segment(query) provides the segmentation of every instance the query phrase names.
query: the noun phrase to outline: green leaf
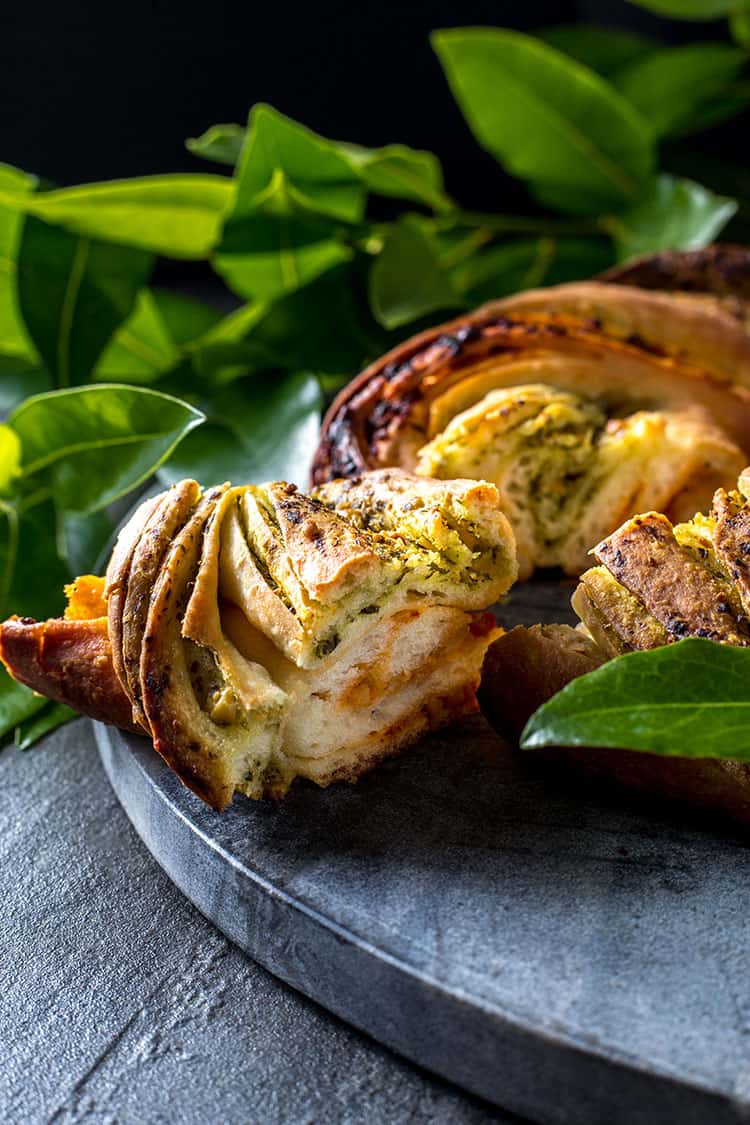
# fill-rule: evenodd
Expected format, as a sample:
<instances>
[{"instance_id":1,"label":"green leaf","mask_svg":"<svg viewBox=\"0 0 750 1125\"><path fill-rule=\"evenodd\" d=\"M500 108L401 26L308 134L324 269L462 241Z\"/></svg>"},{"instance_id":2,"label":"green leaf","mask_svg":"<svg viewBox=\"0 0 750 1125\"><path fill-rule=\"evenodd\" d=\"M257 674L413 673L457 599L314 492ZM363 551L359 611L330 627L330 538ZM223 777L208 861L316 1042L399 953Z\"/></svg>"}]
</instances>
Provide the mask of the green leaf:
<instances>
[{"instance_id":1,"label":"green leaf","mask_svg":"<svg viewBox=\"0 0 750 1125\"><path fill-rule=\"evenodd\" d=\"M218 239L224 218L234 199L234 182L226 177L201 174L174 174L98 183L15 197L0 189L0 206L17 205L26 212L87 238L100 239L180 259L200 259L208 257Z\"/></svg>"},{"instance_id":2,"label":"green leaf","mask_svg":"<svg viewBox=\"0 0 750 1125\"><path fill-rule=\"evenodd\" d=\"M39 394L52 388L52 381L49 373L19 358L0 355L0 416L4 416L11 412L23 399L33 394Z\"/></svg>"},{"instance_id":3,"label":"green leaf","mask_svg":"<svg viewBox=\"0 0 750 1125\"><path fill-rule=\"evenodd\" d=\"M4 667L0 666L0 740L8 736L18 725L37 713L47 706L48 701L12 679Z\"/></svg>"},{"instance_id":4,"label":"green leaf","mask_svg":"<svg viewBox=\"0 0 750 1125\"><path fill-rule=\"evenodd\" d=\"M376 149L325 139L266 105L258 105L251 112L249 131L236 124L220 124L212 127L199 137L186 141L188 149L195 155L233 166L239 162L246 137L250 136L253 150L243 163L241 209L269 185L275 172L281 170L310 208L346 221L358 221L363 216L364 198L356 182L370 192L423 204L436 210L448 210L453 204L444 191L442 170L439 160L432 153L395 144Z\"/></svg>"},{"instance_id":5,"label":"green leaf","mask_svg":"<svg viewBox=\"0 0 750 1125\"><path fill-rule=\"evenodd\" d=\"M59 553L55 535L56 513L52 500L48 497L32 504L30 498L25 498L13 504L0 504L0 621L12 612L41 619L59 614L63 606L63 585L73 576Z\"/></svg>"},{"instance_id":6,"label":"green leaf","mask_svg":"<svg viewBox=\"0 0 750 1125\"><path fill-rule=\"evenodd\" d=\"M115 329L130 315L138 292L151 271L152 257L143 251L82 238L30 216L26 219L18 260L18 293L21 312L33 341L58 385L63 386L86 381Z\"/></svg>"},{"instance_id":7,"label":"green leaf","mask_svg":"<svg viewBox=\"0 0 750 1125\"><path fill-rule=\"evenodd\" d=\"M703 132L746 111L750 103L750 80L742 80L731 83L715 97L708 99L705 104L697 108L694 117L676 135L681 137Z\"/></svg>"},{"instance_id":8,"label":"green leaf","mask_svg":"<svg viewBox=\"0 0 750 1125\"><path fill-rule=\"evenodd\" d=\"M22 440L22 477L42 474L49 479L58 504L63 510L87 514L110 503L148 478L166 459L185 435L201 423L204 417L199 411L175 398L142 388L123 386L94 385L40 395L27 400L10 415L9 424Z\"/></svg>"},{"instance_id":9,"label":"green leaf","mask_svg":"<svg viewBox=\"0 0 750 1125\"><path fill-rule=\"evenodd\" d=\"M368 191L419 202L440 211L453 206L444 191L440 164L432 154L394 145L375 150L329 141L270 108L262 104L253 108L239 168L237 197L213 261L217 270L237 295L266 302L297 290L353 256L350 242L362 232L350 227L362 221Z\"/></svg>"},{"instance_id":10,"label":"green leaf","mask_svg":"<svg viewBox=\"0 0 750 1125\"><path fill-rule=\"evenodd\" d=\"M17 257L23 223L23 213L12 199L9 203L0 203L0 352L33 361L37 356L19 311L16 287ZM10 166L0 164L0 194L7 197L26 194L34 190L36 183L34 178Z\"/></svg>"},{"instance_id":11,"label":"green leaf","mask_svg":"<svg viewBox=\"0 0 750 1125\"><path fill-rule=\"evenodd\" d=\"M193 370L201 380L207 381L208 386L223 386L247 374L276 369L288 369L286 357L267 347L261 342L256 342L251 336L246 339L207 342L197 349L192 357Z\"/></svg>"},{"instance_id":12,"label":"green leaf","mask_svg":"<svg viewBox=\"0 0 750 1125\"><path fill-rule=\"evenodd\" d=\"M246 135L246 131L244 127L237 124L218 124L212 126L197 138L188 138L185 143L188 150L194 155L198 157L234 167L239 161Z\"/></svg>"},{"instance_id":13,"label":"green leaf","mask_svg":"<svg viewBox=\"0 0 750 1125\"><path fill-rule=\"evenodd\" d=\"M292 186L301 204L314 212L345 222L360 222L364 211L365 193L361 182L347 159L339 151L337 145L286 117L267 105L259 104L252 109L249 117L247 138L238 172L237 195L232 215L233 220L255 211L258 197L268 190L281 172L285 181Z\"/></svg>"},{"instance_id":14,"label":"green leaf","mask_svg":"<svg viewBox=\"0 0 750 1125\"><path fill-rule=\"evenodd\" d=\"M537 239L521 239L497 244L471 256L452 270L453 283L469 304L473 305L531 288L592 277L612 264L612 251L603 239L563 238L544 237Z\"/></svg>"},{"instance_id":15,"label":"green leaf","mask_svg":"<svg viewBox=\"0 0 750 1125\"><path fill-rule=\"evenodd\" d=\"M699 22L715 20L726 17L740 5L741 0L630 0L630 2L656 14L673 18Z\"/></svg>"},{"instance_id":16,"label":"green leaf","mask_svg":"<svg viewBox=\"0 0 750 1125\"><path fill-rule=\"evenodd\" d=\"M103 353L96 368L96 379L103 382L121 382L149 384L176 365L180 358L180 351L165 323L152 290L142 289L138 294L135 307L127 320L118 330Z\"/></svg>"},{"instance_id":17,"label":"green leaf","mask_svg":"<svg viewBox=\"0 0 750 1125\"><path fill-rule=\"evenodd\" d=\"M715 193L737 199L740 208L732 221L732 234L736 241L750 242L750 167L712 155L692 144L671 143L665 153L665 161L668 165L670 173L676 176L696 180Z\"/></svg>"},{"instance_id":18,"label":"green leaf","mask_svg":"<svg viewBox=\"0 0 750 1125\"><path fill-rule=\"evenodd\" d=\"M113 537L115 527L112 520L107 512L100 510L84 516L72 512L62 513L59 518L59 534L61 541L62 553L72 574L77 575L97 572L95 566L106 546Z\"/></svg>"},{"instance_id":19,"label":"green leaf","mask_svg":"<svg viewBox=\"0 0 750 1125\"><path fill-rule=\"evenodd\" d=\"M590 24L575 23L546 28L535 33L541 40L590 69L606 77L610 76L623 67L645 57L659 45L654 40L633 32Z\"/></svg>"},{"instance_id":20,"label":"green leaf","mask_svg":"<svg viewBox=\"0 0 750 1125\"><path fill-rule=\"evenodd\" d=\"M290 184L283 171L277 169L267 190L255 199L252 210L243 214L235 213L227 223L221 245L214 257L214 266L232 290L242 297L260 300L271 300L302 287L336 265L351 258L352 250L338 239L338 227L331 219L307 210L305 201Z\"/></svg>"},{"instance_id":21,"label":"green leaf","mask_svg":"<svg viewBox=\"0 0 750 1125\"><path fill-rule=\"evenodd\" d=\"M723 106L727 113L736 111L736 100L730 91L746 60L745 52L728 44L704 42L659 50L627 67L615 76L614 81L620 91L643 115L656 138L682 133L698 131L702 127L703 113L710 108L715 116Z\"/></svg>"},{"instance_id":22,"label":"green leaf","mask_svg":"<svg viewBox=\"0 0 750 1125\"><path fill-rule=\"evenodd\" d=\"M289 371L305 370L350 378L369 359L381 354L393 342L372 317L364 298L366 278L362 264L357 261L325 273L308 286L268 305L245 309L227 318L225 330L234 334L233 338L251 346L253 356L266 367L276 366ZM207 339L219 340L218 336L212 332Z\"/></svg>"},{"instance_id":23,"label":"green leaf","mask_svg":"<svg viewBox=\"0 0 750 1125\"><path fill-rule=\"evenodd\" d=\"M164 325L176 345L181 348L198 340L216 326L222 319L222 312L214 306L187 296L163 289L152 289L151 295Z\"/></svg>"},{"instance_id":24,"label":"green leaf","mask_svg":"<svg viewBox=\"0 0 750 1125\"><path fill-rule=\"evenodd\" d=\"M636 200L653 165L653 146L646 123L629 103L601 77L547 45L515 31L472 28L435 32L432 40L452 90L478 142L512 174L528 182L536 197L544 204L579 214L594 213Z\"/></svg>"},{"instance_id":25,"label":"green leaf","mask_svg":"<svg viewBox=\"0 0 750 1125\"><path fill-rule=\"evenodd\" d=\"M39 183L38 178L4 162L0 162L0 191L8 200L9 209L15 209L18 202L12 197L22 196L34 191Z\"/></svg>"},{"instance_id":26,"label":"green leaf","mask_svg":"<svg viewBox=\"0 0 750 1125\"><path fill-rule=\"evenodd\" d=\"M732 12L729 17L729 25L731 34L735 42L741 46L746 48L750 48L750 6L744 7Z\"/></svg>"},{"instance_id":27,"label":"green leaf","mask_svg":"<svg viewBox=\"0 0 750 1125\"><path fill-rule=\"evenodd\" d=\"M497 244L469 257L452 271L453 283L469 303L474 304L508 295L543 284L555 249L554 239L543 238L539 239L525 239Z\"/></svg>"},{"instance_id":28,"label":"green leaf","mask_svg":"<svg viewBox=\"0 0 750 1125\"><path fill-rule=\"evenodd\" d=\"M9 426L0 424L0 495L6 494L10 491L16 476L19 472L21 456L21 446L17 435Z\"/></svg>"},{"instance_id":29,"label":"green leaf","mask_svg":"<svg viewBox=\"0 0 750 1125\"><path fill-rule=\"evenodd\" d=\"M36 714L21 721L15 730L15 743L18 749L24 751L28 750L40 739L71 720L77 717L77 713L61 703L48 703Z\"/></svg>"},{"instance_id":30,"label":"green leaf","mask_svg":"<svg viewBox=\"0 0 750 1125\"><path fill-rule=\"evenodd\" d=\"M139 292L132 314L116 333L105 350L96 368L95 379L102 382L117 382L149 385L175 369L223 319L221 314L215 307L167 290L155 289L144 289Z\"/></svg>"},{"instance_id":31,"label":"green leaf","mask_svg":"<svg viewBox=\"0 0 750 1125\"><path fill-rule=\"evenodd\" d=\"M321 396L317 380L309 374L295 373L282 378L254 376L238 381L214 394L207 408L210 412L207 424L189 436L180 448L159 471L160 478L168 484L192 474L207 486L228 479L237 484L262 480L284 479L306 487L310 464L319 436Z\"/></svg>"},{"instance_id":32,"label":"green leaf","mask_svg":"<svg viewBox=\"0 0 750 1125\"><path fill-rule=\"evenodd\" d=\"M305 287L269 304L246 305L225 317L197 343L191 353L191 361L197 377L196 402L209 386L219 386L251 372L277 370L292 372L303 370L313 371L324 379L328 390L349 378L365 364L392 346L399 337L387 332L374 320L366 299L366 291L370 260L355 259L351 264L333 269ZM187 391L186 374L181 370L159 384L183 395Z\"/></svg>"},{"instance_id":33,"label":"green leaf","mask_svg":"<svg viewBox=\"0 0 750 1125\"><path fill-rule=\"evenodd\" d=\"M303 287L317 277L351 258L353 252L343 239L343 226L362 221L367 193L360 175L340 146L321 137L265 105L257 105L250 113L247 137L237 175L237 194L234 207L225 225L223 237L214 257L214 266L237 295L258 300L272 300Z\"/></svg>"},{"instance_id":34,"label":"green leaf","mask_svg":"<svg viewBox=\"0 0 750 1125\"><path fill-rule=\"evenodd\" d=\"M437 211L449 211L453 205L449 197L445 194L442 169L439 160L432 153L395 144L376 149L369 149L357 145L340 143L337 148L348 160L367 189L376 194L423 204Z\"/></svg>"},{"instance_id":35,"label":"green leaf","mask_svg":"<svg viewBox=\"0 0 750 1125\"><path fill-rule=\"evenodd\" d=\"M620 260L661 249L693 249L702 247L713 241L737 210L736 200L715 194L693 181L662 174L656 180L651 191L635 208L605 221L613 236Z\"/></svg>"},{"instance_id":36,"label":"green leaf","mask_svg":"<svg viewBox=\"0 0 750 1125\"><path fill-rule=\"evenodd\" d=\"M10 611L9 604L11 590L15 575L19 554L19 517L16 505L0 500L0 619L4 619Z\"/></svg>"},{"instance_id":37,"label":"green leaf","mask_svg":"<svg viewBox=\"0 0 750 1125\"><path fill-rule=\"evenodd\" d=\"M376 319L387 328L396 328L434 312L462 306L462 299L453 284L449 273L442 265L433 246L414 217L406 216L388 227L383 246L371 269L369 293L372 310Z\"/></svg>"},{"instance_id":38,"label":"green leaf","mask_svg":"<svg viewBox=\"0 0 750 1125\"><path fill-rule=\"evenodd\" d=\"M218 341L234 341L241 340L263 317L270 306L259 302L251 302L243 305L217 320L215 324L208 329L200 343L212 343Z\"/></svg>"},{"instance_id":39,"label":"green leaf","mask_svg":"<svg viewBox=\"0 0 750 1125\"><path fill-rule=\"evenodd\" d=\"M588 279L603 271L613 264L614 258L612 248L608 241L602 238L556 238L555 251L543 284L554 285L575 280Z\"/></svg>"},{"instance_id":40,"label":"green leaf","mask_svg":"<svg viewBox=\"0 0 750 1125\"><path fill-rule=\"evenodd\" d=\"M534 713L522 734L521 745L525 750L547 746L579 746L627 749L688 758L723 758L741 761L750 761L750 651L692 637L655 650L625 654L571 683Z\"/></svg>"}]
</instances>

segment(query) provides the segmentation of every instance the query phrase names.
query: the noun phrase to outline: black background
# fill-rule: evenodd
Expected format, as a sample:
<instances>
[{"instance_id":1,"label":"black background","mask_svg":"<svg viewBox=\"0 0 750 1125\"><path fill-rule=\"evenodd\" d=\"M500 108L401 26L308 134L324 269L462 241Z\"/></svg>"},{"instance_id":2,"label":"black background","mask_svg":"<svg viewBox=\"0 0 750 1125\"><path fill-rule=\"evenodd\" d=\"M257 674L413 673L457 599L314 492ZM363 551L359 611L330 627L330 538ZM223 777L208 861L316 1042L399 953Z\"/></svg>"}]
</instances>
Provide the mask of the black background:
<instances>
[{"instance_id":1,"label":"black background","mask_svg":"<svg viewBox=\"0 0 750 1125\"><path fill-rule=\"evenodd\" d=\"M0 159L61 184L121 176L211 167L187 154L183 141L219 121L244 121L252 103L264 100L327 136L372 145L398 141L435 151L444 162L449 190L466 206L497 207L523 201L521 188L500 175L495 162L477 147L453 102L427 38L431 28L483 24L529 29L578 18L643 30L669 40L727 35L724 25L678 24L657 19L621 0L570 3L562 0L461 0L413 0L393 5L369 0L328 0L318 5L268 0L263 4L216 2L190 5L164 0L37 2L33 0L2 19L0 33ZM731 148L734 135L730 130L711 143Z\"/></svg>"}]
</instances>

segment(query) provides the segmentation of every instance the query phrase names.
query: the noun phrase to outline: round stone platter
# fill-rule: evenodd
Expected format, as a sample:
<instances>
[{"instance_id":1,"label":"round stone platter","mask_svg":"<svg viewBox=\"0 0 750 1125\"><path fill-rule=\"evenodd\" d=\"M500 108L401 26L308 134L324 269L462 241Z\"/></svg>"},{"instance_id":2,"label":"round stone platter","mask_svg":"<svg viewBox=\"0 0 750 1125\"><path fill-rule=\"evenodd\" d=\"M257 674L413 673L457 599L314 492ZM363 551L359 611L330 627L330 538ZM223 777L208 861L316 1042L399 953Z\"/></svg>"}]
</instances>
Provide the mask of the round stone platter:
<instances>
[{"instance_id":1,"label":"round stone platter","mask_svg":"<svg viewBox=\"0 0 750 1125\"><path fill-rule=\"evenodd\" d=\"M282 803L255 803L239 797L225 814L215 814L179 783L146 741L100 725L96 737L108 776L129 817L154 857L189 899L231 939L280 978L411 1060L473 1092L535 1121L637 1125L750 1121L750 875L743 831L708 822L692 811L666 809L619 794L607 795L551 772L503 744L479 716L428 739L351 786L342 784L323 790L299 781ZM498 613L506 623L569 619L570 584L544 581L518 588Z\"/></svg>"}]
</instances>

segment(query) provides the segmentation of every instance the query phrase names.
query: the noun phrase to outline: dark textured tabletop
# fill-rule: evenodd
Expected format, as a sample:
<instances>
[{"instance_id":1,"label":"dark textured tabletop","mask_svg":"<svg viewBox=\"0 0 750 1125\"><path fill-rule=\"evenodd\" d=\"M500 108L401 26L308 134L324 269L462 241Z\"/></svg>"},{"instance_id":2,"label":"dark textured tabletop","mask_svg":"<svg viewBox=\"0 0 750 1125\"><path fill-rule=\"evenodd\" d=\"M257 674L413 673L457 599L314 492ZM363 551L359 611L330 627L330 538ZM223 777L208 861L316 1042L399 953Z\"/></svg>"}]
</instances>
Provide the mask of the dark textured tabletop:
<instances>
[{"instance_id":1,"label":"dark textured tabletop","mask_svg":"<svg viewBox=\"0 0 750 1125\"><path fill-rule=\"evenodd\" d=\"M182 897L146 851L115 799L101 766L88 720L78 720L24 754L11 747L0 753L0 843L3 879L0 974L0 1119L4 1122L208 1123L421 1122L474 1123L511 1120L395 1057L279 982L235 948Z\"/></svg>"}]
</instances>

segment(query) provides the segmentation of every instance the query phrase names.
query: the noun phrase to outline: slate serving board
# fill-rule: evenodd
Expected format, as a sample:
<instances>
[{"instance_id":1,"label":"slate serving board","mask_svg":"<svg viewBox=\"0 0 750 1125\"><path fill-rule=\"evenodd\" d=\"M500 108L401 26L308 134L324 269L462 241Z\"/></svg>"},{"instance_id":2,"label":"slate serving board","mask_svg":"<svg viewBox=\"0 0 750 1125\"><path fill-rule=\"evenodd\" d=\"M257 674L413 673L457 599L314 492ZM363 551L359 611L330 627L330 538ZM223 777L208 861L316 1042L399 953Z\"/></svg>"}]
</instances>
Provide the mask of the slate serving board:
<instances>
[{"instance_id":1,"label":"slate serving board","mask_svg":"<svg viewBox=\"0 0 750 1125\"><path fill-rule=\"evenodd\" d=\"M255 804L240 797L224 815L215 814L183 787L144 741L98 725L97 740L109 778L132 822L157 861L200 910L243 949L284 980L403 1055L491 1101L536 1121L636 1125L744 1122L750 1120L750 857L743 834L701 821L695 813L661 809L553 776L502 744L480 717L431 739L352 786L296 785L282 804ZM566 619L571 585L548 580L518 588L498 615L508 623Z\"/></svg>"}]
</instances>

